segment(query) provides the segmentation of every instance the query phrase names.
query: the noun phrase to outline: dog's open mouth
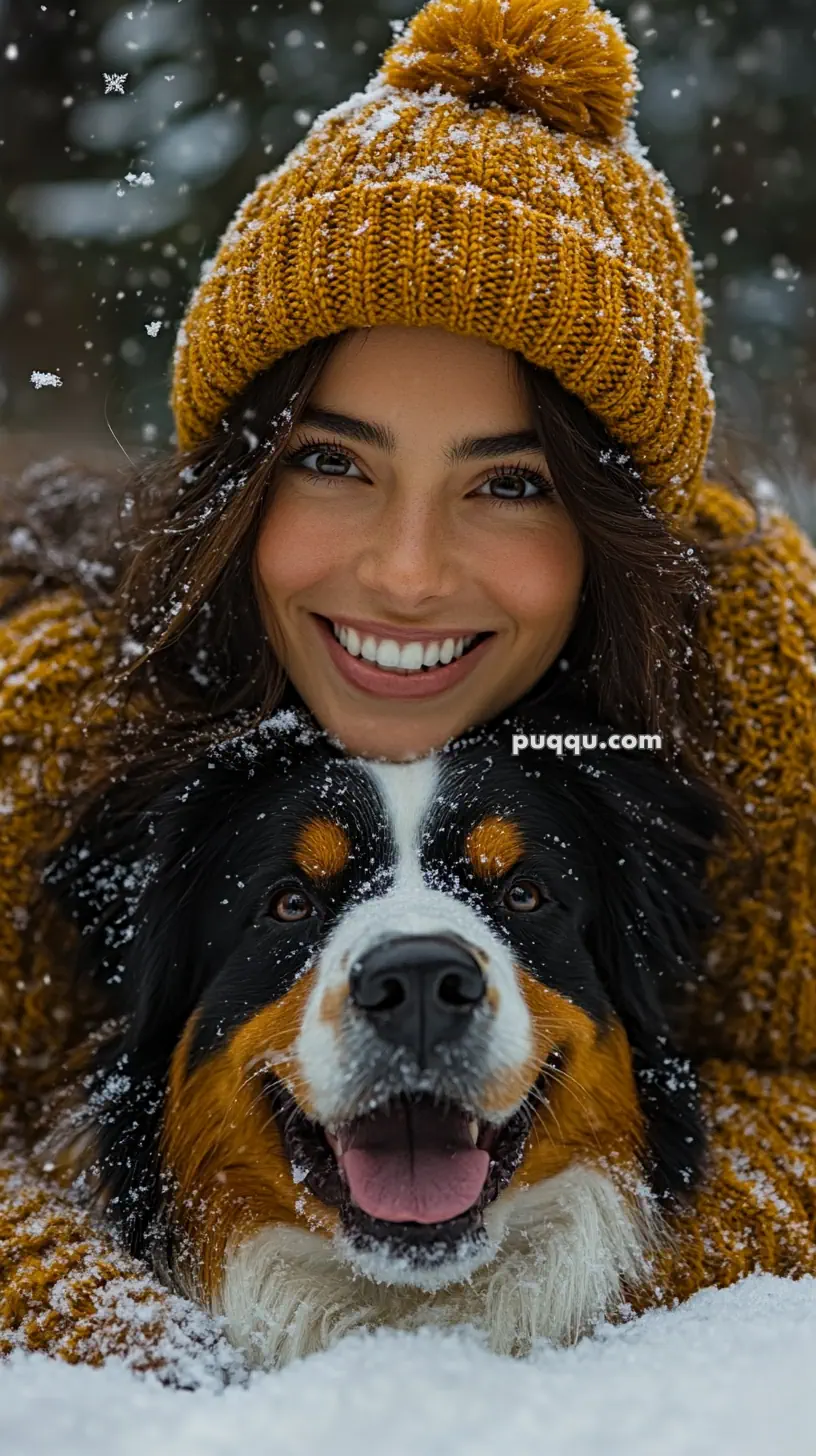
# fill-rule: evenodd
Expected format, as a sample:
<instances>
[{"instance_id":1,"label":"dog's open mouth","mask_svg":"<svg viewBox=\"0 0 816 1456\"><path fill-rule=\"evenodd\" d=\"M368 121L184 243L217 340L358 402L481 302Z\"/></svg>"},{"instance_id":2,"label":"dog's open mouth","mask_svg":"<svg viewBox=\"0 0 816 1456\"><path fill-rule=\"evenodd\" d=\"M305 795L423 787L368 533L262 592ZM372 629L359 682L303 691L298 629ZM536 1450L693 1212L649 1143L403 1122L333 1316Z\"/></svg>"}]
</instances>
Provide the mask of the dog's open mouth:
<instances>
[{"instance_id":1,"label":"dog's open mouth","mask_svg":"<svg viewBox=\"0 0 816 1456\"><path fill-rule=\"evenodd\" d=\"M294 1178L325 1203L338 1208L345 1233L357 1245L387 1244L391 1251L425 1263L442 1261L464 1239L473 1240L483 1235L483 1211L510 1182L521 1162L531 1124L534 1098L543 1091L538 1083L522 1106L501 1127L480 1120L465 1108L437 1101L429 1095L399 1096L368 1114L329 1129L307 1118L283 1086L274 1079L269 1082L269 1094Z\"/></svg>"}]
</instances>

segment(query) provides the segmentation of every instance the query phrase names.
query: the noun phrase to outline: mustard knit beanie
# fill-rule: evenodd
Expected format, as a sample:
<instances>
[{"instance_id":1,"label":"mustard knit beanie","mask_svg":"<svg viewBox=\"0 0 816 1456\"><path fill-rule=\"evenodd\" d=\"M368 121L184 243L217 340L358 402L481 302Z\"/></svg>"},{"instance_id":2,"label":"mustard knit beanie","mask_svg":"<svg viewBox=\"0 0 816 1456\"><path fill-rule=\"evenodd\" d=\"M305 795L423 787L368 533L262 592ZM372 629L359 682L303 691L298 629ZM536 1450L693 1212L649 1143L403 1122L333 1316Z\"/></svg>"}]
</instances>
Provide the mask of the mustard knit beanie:
<instances>
[{"instance_id":1,"label":"mustard knit beanie","mask_svg":"<svg viewBox=\"0 0 816 1456\"><path fill-rule=\"evenodd\" d=\"M703 311L690 254L666 179L648 163L631 120L638 83L633 52L615 19L588 0L430 0L406 26L393 25L397 36L364 91L320 115L278 169L260 179L240 206L194 292L176 342L172 400L179 448L187 450L212 434L226 407L273 361L314 338L376 325L438 326L515 351L548 370L587 406L629 452L664 511L687 511L707 452L715 408L703 345Z\"/></svg>"}]
</instances>

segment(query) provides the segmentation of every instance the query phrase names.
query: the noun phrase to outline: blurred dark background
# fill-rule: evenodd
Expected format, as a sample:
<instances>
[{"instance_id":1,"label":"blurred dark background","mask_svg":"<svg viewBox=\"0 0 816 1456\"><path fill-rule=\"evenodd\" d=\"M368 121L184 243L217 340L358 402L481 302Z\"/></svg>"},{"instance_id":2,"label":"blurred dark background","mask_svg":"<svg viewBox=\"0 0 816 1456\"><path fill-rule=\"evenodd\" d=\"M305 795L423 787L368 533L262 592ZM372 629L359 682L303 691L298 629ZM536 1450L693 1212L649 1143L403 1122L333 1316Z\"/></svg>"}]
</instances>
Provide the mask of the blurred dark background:
<instances>
[{"instance_id":1,"label":"blurred dark background","mask_svg":"<svg viewBox=\"0 0 816 1456\"><path fill-rule=\"evenodd\" d=\"M415 13L409 0L185 0L0 0L0 475L28 459L83 449L102 458L148 458L173 442L167 395L173 340L188 295L239 201L301 138L316 114L363 86L392 38L391 22ZM816 0L635 0L610 4L641 53L640 137L681 198L709 308L709 342L720 410L716 461L729 461L766 494L778 488L787 507L816 531ZM62 385L32 383L31 375L59 376Z\"/></svg>"}]
</instances>

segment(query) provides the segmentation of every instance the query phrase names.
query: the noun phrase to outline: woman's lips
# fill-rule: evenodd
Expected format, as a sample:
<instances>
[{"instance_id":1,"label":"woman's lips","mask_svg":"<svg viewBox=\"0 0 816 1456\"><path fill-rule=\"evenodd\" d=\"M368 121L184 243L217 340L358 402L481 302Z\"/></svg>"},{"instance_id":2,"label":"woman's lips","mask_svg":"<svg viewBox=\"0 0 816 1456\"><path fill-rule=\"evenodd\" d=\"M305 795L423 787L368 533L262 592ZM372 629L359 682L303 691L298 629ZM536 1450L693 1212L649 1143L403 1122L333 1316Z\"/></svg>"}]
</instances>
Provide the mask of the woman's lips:
<instances>
[{"instance_id":1,"label":"woman's lips","mask_svg":"<svg viewBox=\"0 0 816 1456\"><path fill-rule=\"evenodd\" d=\"M312 614L334 664L345 680L355 686L376 696L402 698L423 698L437 694L463 680L484 655L495 635L491 633L449 664L410 673L401 673L385 670L363 659L349 654L335 637L331 625L327 619L316 614Z\"/></svg>"}]
</instances>

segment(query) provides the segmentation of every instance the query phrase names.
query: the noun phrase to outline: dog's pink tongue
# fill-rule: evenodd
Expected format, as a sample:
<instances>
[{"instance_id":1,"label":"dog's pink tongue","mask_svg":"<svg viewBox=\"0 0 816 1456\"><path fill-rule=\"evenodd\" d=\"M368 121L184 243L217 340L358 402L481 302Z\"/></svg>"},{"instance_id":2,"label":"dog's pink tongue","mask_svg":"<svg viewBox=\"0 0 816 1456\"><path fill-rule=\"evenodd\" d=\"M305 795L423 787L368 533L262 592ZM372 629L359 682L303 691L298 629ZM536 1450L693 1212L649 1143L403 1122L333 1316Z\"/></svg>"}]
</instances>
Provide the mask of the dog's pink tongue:
<instances>
[{"instance_id":1,"label":"dog's pink tongue","mask_svg":"<svg viewBox=\"0 0 816 1456\"><path fill-rule=\"evenodd\" d=\"M472 1145L465 1114L440 1110L429 1105L402 1104L393 1110L354 1123L341 1138L337 1154L354 1202L372 1217L393 1222L433 1223L447 1221L465 1212L478 1200L488 1175L489 1153Z\"/></svg>"}]
</instances>

